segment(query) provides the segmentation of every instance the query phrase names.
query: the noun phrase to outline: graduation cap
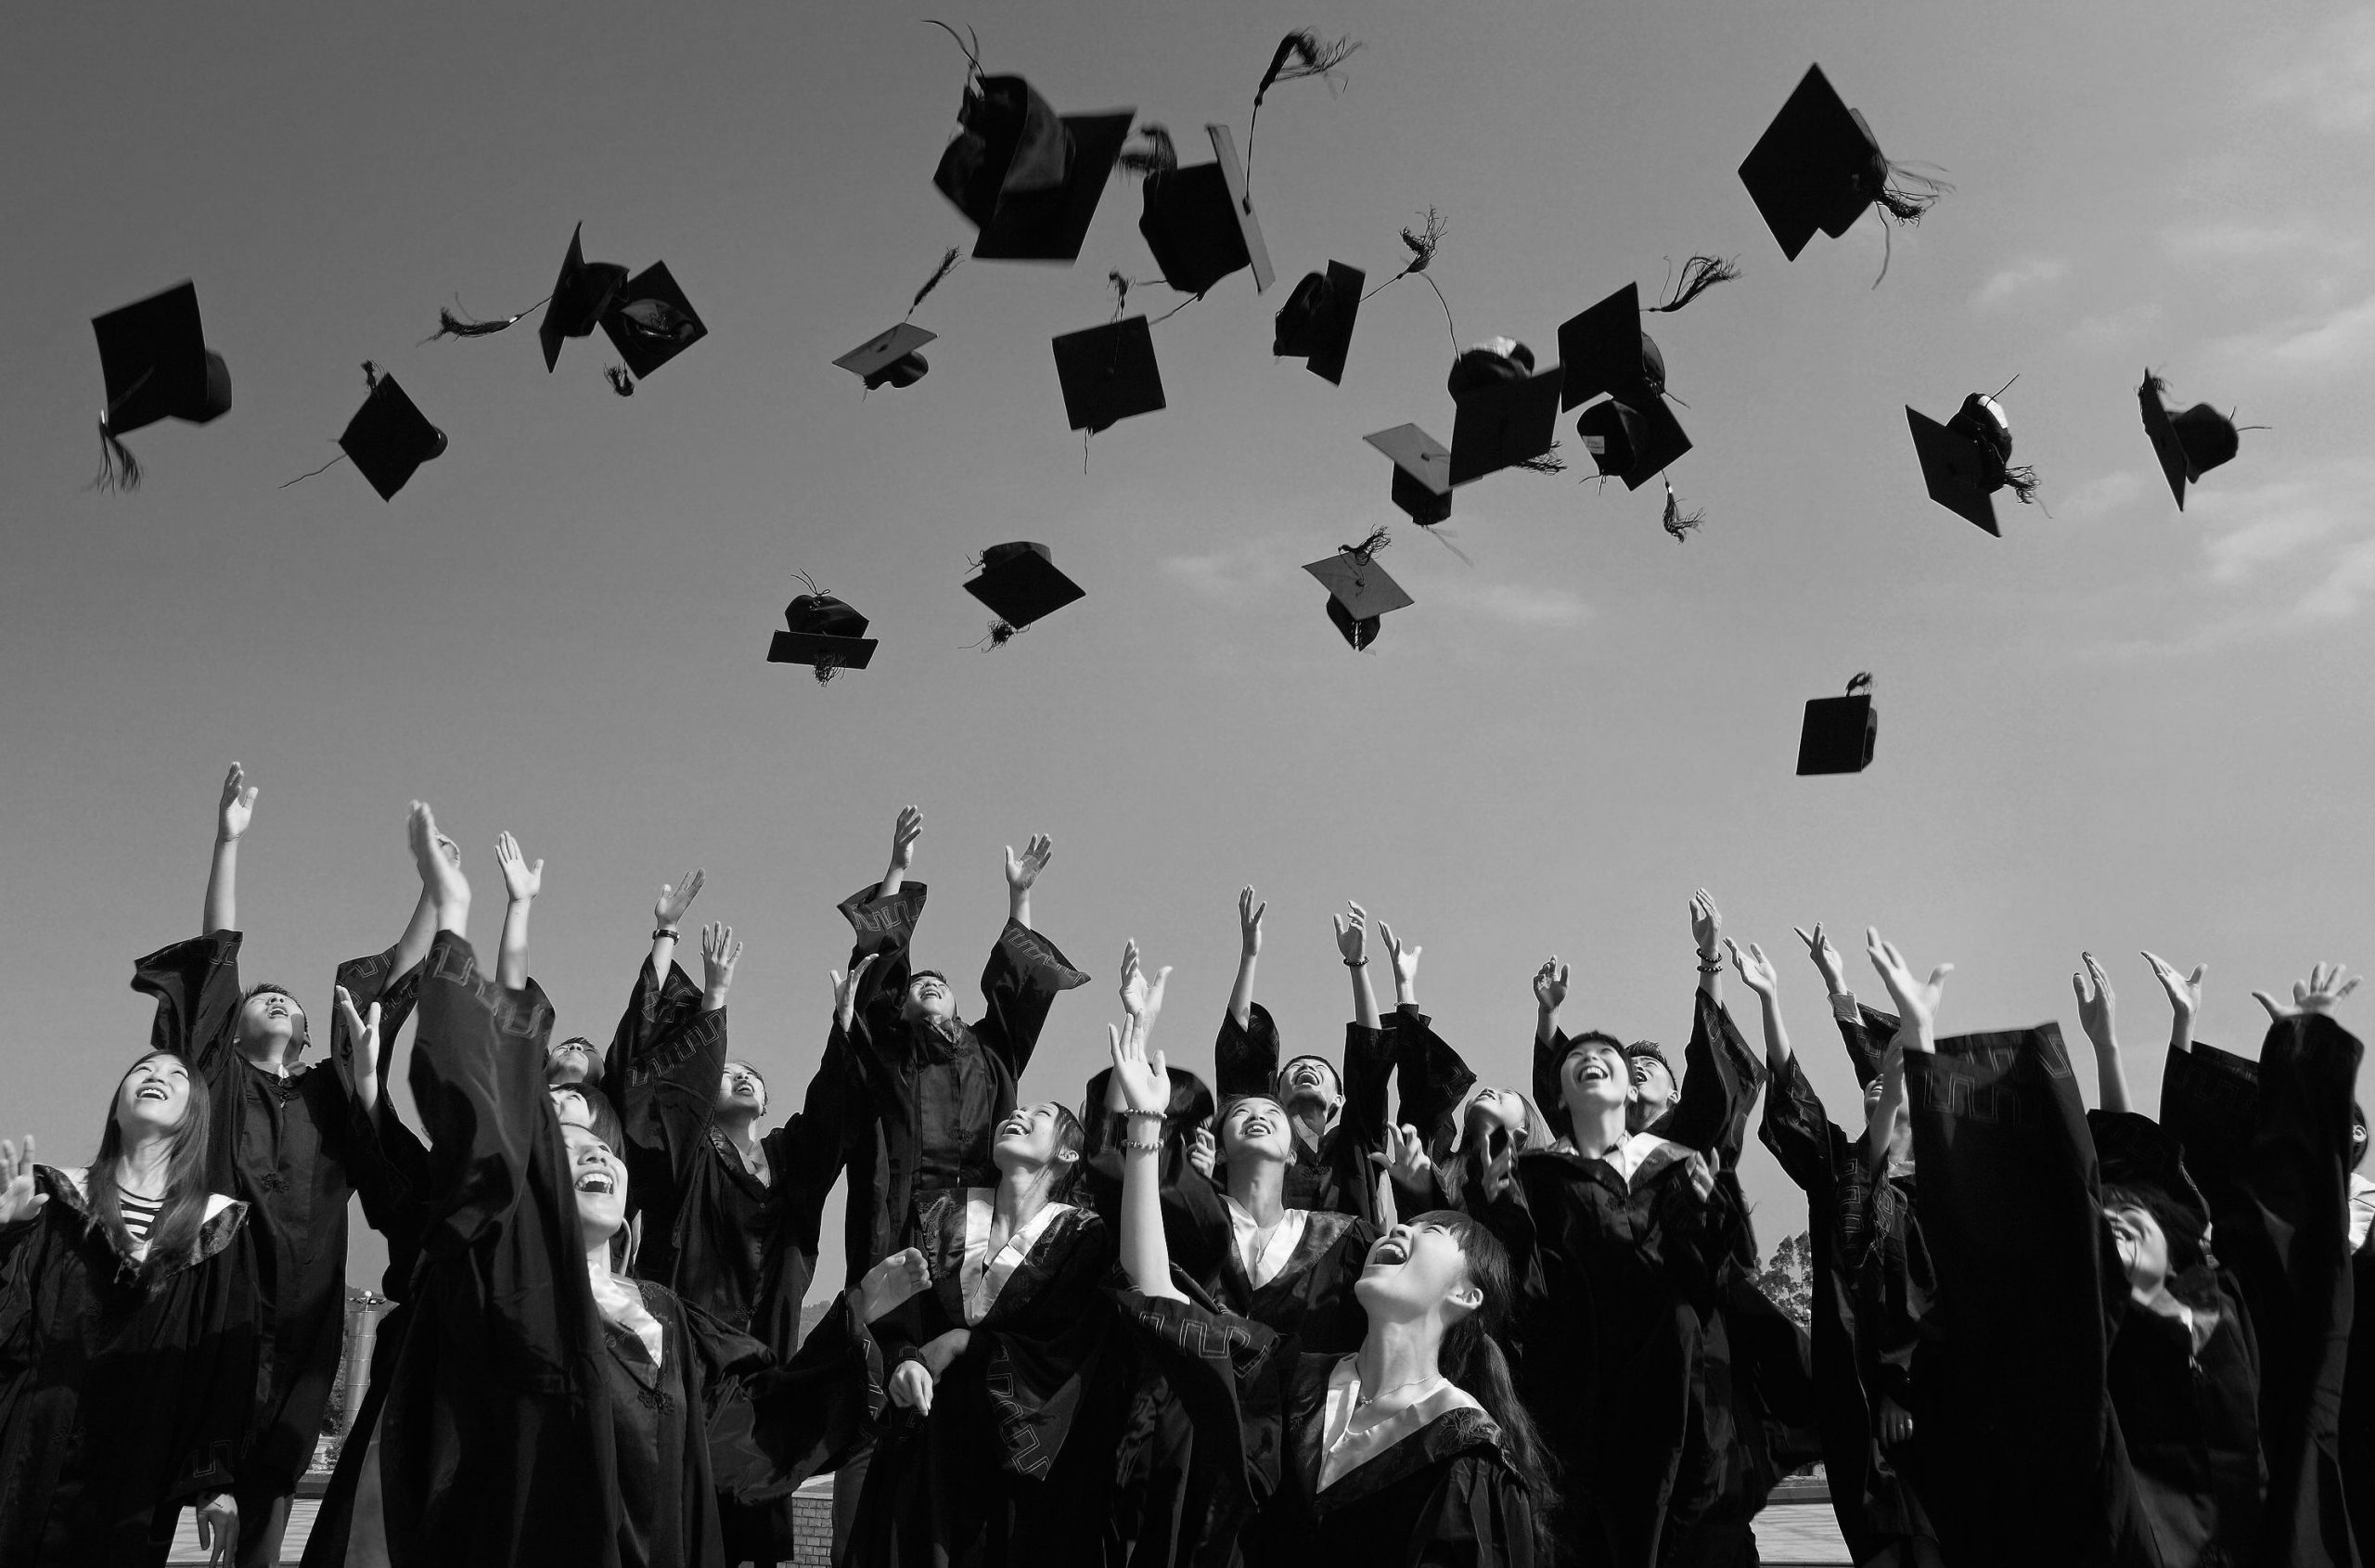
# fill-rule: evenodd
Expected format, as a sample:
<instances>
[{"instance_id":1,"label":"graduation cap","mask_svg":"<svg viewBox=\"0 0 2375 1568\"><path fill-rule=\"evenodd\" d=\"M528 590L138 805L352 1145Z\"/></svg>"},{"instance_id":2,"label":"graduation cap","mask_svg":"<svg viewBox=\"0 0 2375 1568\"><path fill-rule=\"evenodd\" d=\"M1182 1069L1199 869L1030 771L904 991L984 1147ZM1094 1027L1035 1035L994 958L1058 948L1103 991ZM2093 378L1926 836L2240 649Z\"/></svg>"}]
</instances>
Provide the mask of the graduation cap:
<instances>
[{"instance_id":1,"label":"graduation cap","mask_svg":"<svg viewBox=\"0 0 2375 1568\"><path fill-rule=\"evenodd\" d=\"M1329 557L1303 568L1329 588L1328 617L1356 652L1375 640L1383 614L1413 604L1411 597L1374 561L1375 553L1390 542L1388 532L1380 527L1359 546L1346 546Z\"/></svg>"},{"instance_id":2,"label":"graduation cap","mask_svg":"<svg viewBox=\"0 0 2375 1568\"><path fill-rule=\"evenodd\" d=\"M1082 116L1061 116L1021 76L981 74L976 61L960 110L960 130L943 153L932 182L979 229L972 253L978 259L1076 261L1109 175L1135 119L1134 108Z\"/></svg>"},{"instance_id":3,"label":"graduation cap","mask_svg":"<svg viewBox=\"0 0 2375 1568\"><path fill-rule=\"evenodd\" d=\"M1325 273L1310 272L1299 282L1275 317L1273 353L1280 356L1304 358L1309 372L1340 386L1366 279L1364 271L1331 260Z\"/></svg>"},{"instance_id":4,"label":"graduation cap","mask_svg":"<svg viewBox=\"0 0 2375 1568\"><path fill-rule=\"evenodd\" d=\"M1455 487L1507 468L1543 459L1553 446L1563 376L1559 366L1536 375L1532 352L1524 344L1507 339L1494 339L1460 353L1446 379L1457 407L1448 478Z\"/></svg>"},{"instance_id":5,"label":"graduation cap","mask_svg":"<svg viewBox=\"0 0 2375 1568\"><path fill-rule=\"evenodd\" d=\"M1054 338L1052 344L1071 429L1097 433L1123 418L1161 410L1167 406L1147 317L1139 315Z\"/></svg>"},{"instance_id":6,"label":"graduation cap","mask_svg":"<svg viewBox=\"0 0 2375 1568\"><path fill-rule=\"evenodd\" d=\"M1577 421L1577 431L1601 476L1621 478L1629 490L1637 490L1690 450L1692 443L1662 397L1642 390L1634 394L1639 401L1611 398L1586 408Z\"/></svg>"},{"instance_id":7,"label":"graduation cap","mask_svg":"<svg viewBox=\"0 0 2375 1568\"><path fill-rule=\"evenodd\" d=\"M1394 466L1391 501L1422 527L1445 521L1452 512L1451 451L1414 423L1366 435L1363 439L1392 460Z\"/></svg>"},{"instance_id":8,"label":"graduation cap","mask_svg":"<svg viewBox=\"0 0 2375 1568\"><path fill-rule=\"evenodd\" d=\"M1862 113L1846 105L1816 64L1807 72L1739 169L1740 177L1788 260L1795 260L1817 230L1837 239L1873 204L1900 224L1914 224L1947 186L1906 174L1887 160Z\"/></svg>"},{"instance_id":9,"label":"graduation cap","mask_svg":"<svg viewBox=\"0 0 2375 1568\"><path fill-rule=\"evenodd\" d=\"M393 378L366 363L365 369L371 391L337 442L340 447L384 501L392 501L421 465L443 454L448 442L444 433L428 421Z\"/></svg>"},{"instance_id":10,"label":"graduation cap","mask_svg":"<svg viewBox=\"0 0 2375 1568\"><path fill-rule=\"evenodd\" d=\"M1651 394L1662 395L1665 375L1662 353L1641 325L1637 286L1630 283L1561 325L1558 332L1562 378L1561 407L1570 411L1604 393L1623 394L1645 389Z\"/></svg>"},{"instance_id":11,"label":"graduation cap","mask_svg":"<svg viewBox=\"0 0 2375 1568\"><path fill-rule=\"evenodd\" d=\"M1801 776L1861 772L1872 760L1878 723L1870 694L1871 675L1860 673L1851 680L1844 696L1808 700L1805 706L1796 773Z\"/></svg>"},{"instance_id":12,"label":"graduation cap","mask_svg":"<svg viewBox=\"0 0 2375 1568\"><path fill-rule=\"evenodd\" d=\"M1170 288L1199 297L1234 271L1251 268L1258 292L1265 290L1275 277L1266 249L1247 193L1231 131L1222 123L1206 125L1215 156L1213 163L1153 170L1145 178L1140 229Z\"/></svg>"},{"instance_id":13,"label":"graduation cap","mask_svg":"<svg viewBox=\"0 0 2375 1568\"><path fill-rule=\"evenodd\" d=\"M2012 436L2002 407L1994 397L1973 392L1952 418L1944 425L1906 405L1906 414L1929 495L1936 502L1996 536L1999 534L1991 497L1995 492L2009 487L2023 504L2031 502L2037 483L2033 468L2011 468Z\"/></svg>"},{"instance_id":14,"label":"graduation cap","mask_svg":"<svg viewBox=\"0 0 2375 1568\"><path fill-rule=\"evenodd\" d=\"M788 630L774 633L767 657L770 662L801 663L813 665L818 683L829 682L841 668L866 669L879 641L865 636L869 620L840 598L819 589L803 573L802 580L809 590L794 598L785 610Z\"/></svg>"},{"instance_id":15,"label":"graduation cap","mask_svg":"<svg viewBox=\"0 0 2375 1568\"><path fill-rule=\"evenodd\" d=\"M834 365L858 375L868 392L887 385L903 388L913 385L928 372L929 365L917 350L936 340L936 334L905 322L833 361Z\"/></svg>"},{"instance_id":16,"label":"graduation cap","mask_svg":"<svg viewBox=\"0 0 2375 1568\"><path fill-rule=\"evenodd\" d=\"M2172 417L2161 400L2167 383L2148 369L2138 392L2142 419L2174 498L2182 512L2187 482L2198 482L2203 473L2234 458L2240 443L2237 426L2207 404L2198 404Z\"/></svg>"},{"instance_id":17,"label":"graduation cap","mask_svg":"<svg viewBox=\"0 0 2375 1568\"><path fill-rule=\"evenodd\" d=\"M634 378L644 379L707 335L707 330L664 263L656 263L618 288L601 319L602 327ZM622 385L623 394L632 389Z\"/></svg>"},{"instance_id":18,"label":"graduation cap","mask_svg":"<svg viewBox=\"0 0 2375 1568\"><path fill-rule=\"evenodd\" d=\"M992 646L1003 646L1013 635L1060 608L1085 597L1085 591L1053 565L1051 549L1042 543L1014 542L992 546L982 553L979 574L962 585L998 617L991 631Z\"/></svg>"},{"instance_id":19,"label":"graduation cap","mask_svg":"<svg viewBox=\"0 0 2375 1568\"><path fill-rule=\"evenodd\" d=\"M549 373L555 370L563 338L586 338L603 322L619 292L628 283L627 268L613 263L586 263L582 251L582 222L575 227L558 276L539 324L538 334ZM501 323L474 323L480 331L456 331L456 325L441 313L441 335L481 336L485 330L500 330L518 319L517 315Z\"/></svg>"},{"instance_id":20,"label":"graduation cap","mask_svg":"<svg viewBox=\"0 0 2375 1568\"><path fill-rule=\"evenodd\" d=\"M185 281L158 294L93 318L107 399L98 421L103 460L96 484L103 489L138 487L140 465L121 441L122 436L168 418L206 424L230 409L232 398L227 365L220 354L206 348L193 282Z\"/></svg>"}]
</instances>

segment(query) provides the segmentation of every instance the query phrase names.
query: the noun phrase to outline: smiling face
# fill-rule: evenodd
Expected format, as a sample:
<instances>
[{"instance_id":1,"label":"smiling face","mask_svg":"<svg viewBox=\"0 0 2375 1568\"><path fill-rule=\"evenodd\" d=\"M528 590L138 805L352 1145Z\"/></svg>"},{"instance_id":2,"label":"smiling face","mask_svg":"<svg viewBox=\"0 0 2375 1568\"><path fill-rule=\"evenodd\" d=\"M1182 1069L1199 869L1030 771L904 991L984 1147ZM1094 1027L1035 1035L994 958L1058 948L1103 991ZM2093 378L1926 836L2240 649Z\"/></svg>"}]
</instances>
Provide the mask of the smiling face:
<instances>
[{"instance_id":1,"label":"smiling face","mask_svg":"<svg viewBox=\"0 0 2375 1568\"><path fill-rule=\"evenodd\" d=\"M138 1060L119 1086L114 1114L128 1144L145 1136L162 1135L179 1127L189 1111L191 1084L188 1067L179 1057L157 1052Z\"/></svg>"},{"instance_id":2,"label":"smiling face","mask_svg":"<svg viewBox=\"0 0 2375 1568\"><path fill-rule=\"evenodd\" d=\"M993 1159L1001 1171L1027 1167L1042 1168L1069 1165L1080 1157L1075 1136L1067 1130L1078 1125L1066 1110L1051 1101L1020 1107L994 1128Z\"/></svg>"},{"instance_id":3,"label":"smiling face","mask_svg":"<svg viewBox=\"0 0 2375 1568\"><path fill-rule=\"evenodd\" d=\"M1612 1041L1588 1040L1577 1044L1561 1061L1559 1075L1562 1100L1572 1119L1595 1118L1625 1104L1631 1092L1629 1071L1621 1047Z\"/></svg>"},{"instance_id":4,"label":"smiling face","mask_svg":"<svg viewBox=\"0 0 2375 1568\"><path fill-rule=\"evenodd\" d=\"M563 1134L581 1228L588 1249L608 1243L625 1222L628 1180L625 1166L610 1147L586 1127L564 1124Z\"/></svg>"},{"instance_id":5,"label":"smiling face","mask_svg":"<svg viewBox=\"0 0 2375 1568\"><path fill-rule=\"evenodd\" d=\"M598 1056L591 1042L581 1038L573 1038L547 1047L546 1078L549 1086L590 1082L598 1076Z\"/></svg>"},{"instance_id":6,"label":"smiling face","mask_svg":"<svg viewBox=\"0 0 2375 1568\"><path fill-rule=\"evenodd\" d=\"M1487 1086L1478 1089L1470 1102L1465 1115L1466 1145L1479 1145L1495 1131L1505 1131L1514 1139L1526 1134L1530 1119L1526 1100L1516 1091Z\"/></svg>"},{"instance_id":7,"label":"smiling face","mask_svg":"<svg viewBox=\"0 0 2375 1568\"><path fill-rule=\"evenodd\" d=\"M903 998L901 1015L905 1019L918 1019L936 1023L951 1021L955 1015L954 995L945 979L935 971L918 971L910 981Z\"/></svg>"},{"instance_id":8,"label":"smiling face","mask_svg":"<svg viewBox=\"0 0 2375 1568\"><path fill-rule=\"evenodd\" d=\"M241 1046L251 1049L278 1046L302 1048L306 1036L305 1014L291 996L278 989L259 988L249 996L241 1008L234 1035Z\"/></svg>"},{"instance_id":9,"label":"smiling face","mask_svg":"<svg viewBox=\"0 0 2375 1568\"><path fill-rule=\"evenodd\" d=\"M1439 1308L1462 1317L1481 1305L1483 1292L1470 1278L1467 1260L1452 1230L1423 1219L1414 1224L1395 1226L1372 1244L1354 1288L1356 1296L1372 1321L1411 1321Z\"/></svg>"},{"instance_id":10,"label":"smiling face","mask_svg":"<svg viewBox=\"0 0 2375 1568\"><path fill-rule=\"evenodd\" d=\"M1285 1108L1277 1099L1257 1096L1249 1096L1232 1101L1223 1114L1218 1139L1223 1157L1235 1170L1241 1162L1263 1160L1283 1163L1291 1156L1291 1132Z\"/></svg>"},{"instance_id":11,"label":"smiling face","mask_svg":"<svg viewBox=\"0 0 2375 1568\"><path fill-rule=\"evenodd\" d=\"M1645 1052L1629 1054L1626 1070L1631 1091L1628 1110L1628 1122L1637 1115L1642 1125L1654 1120L1671 1105L1676 1095L1676 1086L1671 1071L1663 1061Z\"/></svg>"},{"instance_id":12,"label":"smiling face","mask_svg":"<svg viewBox=\"0 0 2375 1568\"><path fill-rule=\"evenodd\" d=\"M2132 1292L2150 1292L2164 1284L2171 1270L2167 1239L2156 1216L2144 1204L2124 1196L2113 1196L2106 1202L2103 1213Z\"/></svg>"},{"instance_id":13,"label":"smiling face","mask_svg":"<svg viewBox=\"0 0 2375 1568\"><path fill-rule=\"evenodd\" d=\"M744 1062L729 1061L725 1066L715 1110L720 1114L745 1112L757 1115L764 1113L767 1101L764 1081L755 1069Z\"/></svg>"},{"instance_id":14,"label":"smiling face","mask_svg":"<svg viewBox=\"0 0 2375 1568\"><path fill-rule=\"evenodd\" d=\"M1301 1056L1289 1060L1277 1074L1277 1098L1288 1110L1298 1114L1315 1112L1325 1116L1342 1100L1341 1081L1334 1067L1321 1057Z\"/></svg>"}]
</instances>

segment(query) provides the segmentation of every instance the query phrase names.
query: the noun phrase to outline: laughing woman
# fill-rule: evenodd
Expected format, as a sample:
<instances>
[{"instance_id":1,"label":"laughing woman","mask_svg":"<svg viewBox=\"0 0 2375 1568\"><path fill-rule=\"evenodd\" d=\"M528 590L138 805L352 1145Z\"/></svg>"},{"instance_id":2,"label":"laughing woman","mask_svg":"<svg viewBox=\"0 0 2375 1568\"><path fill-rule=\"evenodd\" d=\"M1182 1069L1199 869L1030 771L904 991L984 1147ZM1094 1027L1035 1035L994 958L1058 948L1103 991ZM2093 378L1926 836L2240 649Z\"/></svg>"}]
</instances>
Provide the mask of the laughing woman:
<instances>
[{"instance_id":1,"label":"laughing woman","mask_svg":"<svg viewBox=\"0 0 2375 1568\"><path fill-rule=\"evenodd\" d=\"M32 1146L0 1145L0 1562L40 1568L162 1562L165 1543L149 1540L160 1506L197 1500L201 1534L226 1559L237 1548L238 1522L230 1468L258 1417L258 1271L245 1204L209 1189L206 1171L211 1107L204 1084L182 1057L155 1051L136 1060L116 1088L97 1154L89 1168L66 1170L34 1164Z\"/></svg>"},{"instance_id":2,"label":"laughing woman","mask_svg":"<svg viewBox=\"0 0 2375 1568\"><path fill-rule=\"evenodd\" d=\"M1371 1247L1354 1291L1367 1316L1366 1337L1351 1354L1304 1354L1297 1339L1194 1304L1175 1285L1158 1210L1156 1143L1125 1141L1121 1258L1137 1294L1124 1298L1141 1334L1163 1350L1171 1377L1188 1389L1202 1441L1237 1447L1248 1460L1210 1516L1203 1549L1221 1555L1232 1533L1247 1565L1326 1562L1532 1568L1551 1494L1531 1422L1514 1394L1493 1332L1514 1295L1506 1254L1489 1233L1466 1216L1440 1210L1392 1229ZM1145 1049L1154 1008L1132 1010L1127 1035L1114 1037L1113 1062L1137 1128L1152 1127L1169 1099L1163 1061Z\"/></svg>"}]
</instances>

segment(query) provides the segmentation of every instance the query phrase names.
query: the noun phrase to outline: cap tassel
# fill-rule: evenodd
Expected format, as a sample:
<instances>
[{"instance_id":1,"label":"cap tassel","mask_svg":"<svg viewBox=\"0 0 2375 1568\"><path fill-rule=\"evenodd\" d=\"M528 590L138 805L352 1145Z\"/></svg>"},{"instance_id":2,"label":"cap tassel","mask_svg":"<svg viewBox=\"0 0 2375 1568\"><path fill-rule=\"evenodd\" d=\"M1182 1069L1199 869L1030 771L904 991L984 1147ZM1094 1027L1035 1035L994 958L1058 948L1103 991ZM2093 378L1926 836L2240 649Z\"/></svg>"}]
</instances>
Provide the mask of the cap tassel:
<instances>
[{"instance_id":1,"label":"cap tassel","mask_svg":"<svg viewBox=\"0 0 2375 1568\"><path fill-rule=\"evenodd\" d=\"M1665 497L1662 527L1679 543L1687 543L1688 534L1703 523L1704 508L1685 514L1681 509L1675 494L1669 480L1665 484Z\"/></svg>"},{"instance_id":2,"label":"cap tassel","mask_svg":"<svg viewBox=\"0 0 2375 1568\"><path fill-rule=\"evenodd\" d=\"M1893 163L1883 163L1885 171L1874 197L1875 203L1896 226L1912 227L1953 186L1941 179ZM1875 289L1884 278L1894 253L1889 224L1883 224L1884 250L1883 264L1872 286Z\"/></svg>"},{"instance_id":3,"label":"cap tassel","mask_svg":"<svg viewBox=\"0 0 2375 1568\"><path fill-rule=\"evenodd\" d=\"M1342 90L1335 78L1339 67L1363 45L1346 36L1324 43L1313 30L1304 29L1287 34L1280 42L1254 96L1248 131L1245 171L1247 212L1251 211L1251 185L1259 113L1269 89L1279 83L1317 77L1328 80L1333 90Z\"/></svg>"},{"instance_id":4,"label":"cap tassel","mask_svg":"<svg viewBox=\"0 0 2375 1568\"><path fill-rule=\"evenodd\" d=\"M102 456L100 466L91 486L104 495L138 489L143 477L143 470L136 457L111 431L107 416L102 415L97 422Z\"/></svg>"},{"instance_id":5,"label":"cap tassel","mask_svg":"<svg viewBox=\"0 0 2375 1568\"><path fill-rule=\"evenodd\" d=\"M962 259L959 248L953 246L947 249L934 271L914 296L906 315L909 319L920 304L953 271Z\"/></svg>"},{"instance_id":6,"label":"cap tassel","mask_svg":"<svg viewBox=\"0 0 2375 1568\"><path fill-rule=\"evenodd\" d=\"M473 319L459 315L455 309L441 307L439 314L440 325L439 330L420 341L425 344L445 337L474 338L493 335L506 330L549 302L549 296L520 313L499 319Z\"/></svg>"},{"instance_id":7,"label":"cap tassel","mask_svg":"<svg viewBox=\"0 0 2375 1568\"><path fill-rule=\"evenodd\" d=\"M1019 627L1000 618L992 622L984 638L970 646L972 650L994 651L1004 648L1025 628Z\"/></svg>"},{"instance_id":8,"label":"cap tassel","mask_svg":"<svg viewBox=\"0 0 2375 1568\"><path fill-rule=\"evenodd\" d=\"M1868 672L1859 672L1847 683L1846 693L1851 696L1872 689L1875 677Z\"/></svg>"},{"instance_id":9,"label":"cap tassel","mask_svg":"<svg viewBox=\"0 0 2375 1568\"><path fill-rule=\"evenodd\" d=\"M1671 313L1679 311L1706 290L1719 284L1738 279L1741 275L1736 259L1728 260L1695 253L1686 263L1673 298L1666 302L1648 308L1653 313Z\"/></svg>"},{"instance_id":10,"label":"cap tassel","mask_svg":"<svg viewBox=\"0 0 2375 1568\"><path fill-rule=\"evenodd\" d=\"M1557 474L1566 472L1567 465L1563 457L1559 455L1555 441L1552 447L1542 455L1519 460L1511 466L1539 474Z\"/></svg>"},{"instance_id":11,"label":"cap tassel","mask_svg":"<svg viewBox=\"0 0 2375 1568\"><path fill-rule=\"evenodd\" d=\"M1340 552L1350 558L1355 564L1354 580L1356 586L1366 585L1362 570L1372 561L1377 552L1393 544L1391 533L1387 526L1379 525L1360 544L1340 546Z\"/></svg>"},{"instance_id":12,"label":"cap tassel","mask_svg":"<svg viewBox=\"0 0 2375 1568\"><path fill-rule=\"evenodd\" d=\"M1119 156L1118 164L1124 173L1144 177L1158 177L1180 167L1176 147L1166 126L1159 122L1149 122L1138 127L1137 133L1144 140L1144 146L1124 148Z\"/></svg>"},{"instance_id":13,"label":"cap tassel","mask_svg":"<svg viewBox=\"0 0 2375 1568\"><path fill-rule=\"evenodd\" d=\"M296 483L315 476L347 458L347 454L341 451L340 455L315 469L311 470L279 485L277 488L287 488Z\"/></svg>"},{"instance_id":14,"label":"cap tassel","mask_svg":"<svg viewBox=\"0 0 2375 1568\"><path fill-rule=\"evenodd\" d=\"M841 667L835 655L819 653L815 662L814 671L815 680L819 685L829 684L839 675Z\"/></svg>"},{"instance_id":15,"label":"cap tassel","mask_svg":"<svg viewBox=\"0 0 2375 1568\"><path fill-rule=\"evenodd\" d=\"M630 373L623 364L606 366L604 373L615 393L622 397L632 397L637 390Z\"/></svg>"},{"instance_id":16,"label":"cap tassel","mask_svg":"<svg viewBox=\"0 0 2375 1568\"><path fill-rule=\"evenodd\" d=\"M967 32L970 38L969 45L966 37L960 37L953 27L946 23L934 19L925 19L925 24L937 27L947 32L969 60L969 83L982 72L980 58L978 33L969 25Z\"/></svg>"},{"instance_id":17,"label":"cap tassel","mask_svg":"<svg viewBox=\"0 0 2375 1568\"><path fill-rule=\"evenodd\" d=\"M2005 471L2005 482L2022 505L2035 504L2035 498L2040 485L2040 482L2033 466L2024 465L2017 467L2009 467Z\"/></svg>"}]
</instances>

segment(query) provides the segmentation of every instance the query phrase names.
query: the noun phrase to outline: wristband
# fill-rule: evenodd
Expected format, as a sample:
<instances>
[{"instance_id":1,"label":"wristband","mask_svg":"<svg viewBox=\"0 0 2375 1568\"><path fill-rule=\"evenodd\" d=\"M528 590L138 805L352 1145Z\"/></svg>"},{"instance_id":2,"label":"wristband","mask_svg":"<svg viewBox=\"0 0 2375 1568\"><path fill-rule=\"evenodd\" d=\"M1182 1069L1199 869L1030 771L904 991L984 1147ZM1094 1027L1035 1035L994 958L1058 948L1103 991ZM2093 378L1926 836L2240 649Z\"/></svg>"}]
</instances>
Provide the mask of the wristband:
<instances>
[{"instance_id":1,"label":"wristband","mask_svg":"<svg viewBox=\"0 0 2375 1568\"><path fill-rule=\"evenodd\" d=\"M1123 1113L1125 1119L1131 1119L1161 1122L1166 1120L1168 1113L1164 1112L1158 1112L1133 1110L1125 1110Z\"/></svg>"},{"instance_id":2,"label":"wristband","mask_svg":"<svg viewBox=\"0 0 2375 1568\"><path fill-rule=\"evenodd\" d=\"M1722 959L1718 957L1702 953L1698 967L1698 972L1703 975L1718 975L1723 971L1724 966Z\"/></svg>"},{"instance_id":3,"label":"wristband","mask_svg":"<svg viewBox=\"0 0 2375 1568\"><path fill-rule=\"evenodd\" d=\"M1158 1154L1162 1151L1161 1142L1141 1142L1129 1139L1125 1137L1119 1146L1126 1152L1136 1152Z\"/></svg>"},{"instance_id":4,"label":"wristband","mask_svg":"<svg viewBox=\"0 0 2375 1568\"><path fill-rule=\"evenodd\" d=\"M1360 968L1367 966L1368 960L1365 958L1357 960L1347 959L1343 961L1346 968Z\"/></svg>"},{"instance_id":5,"label":"wristband","mask_svg":"<svg viewBox=\"0 0 2375 1568\"><path fill-rule=\"evenodd\" d=\"M681 931L676 928L661 927L654 930L651 934L652 940L657 941L664 939L674 941L681 940Z\"/></svg>"}]
</instances>

